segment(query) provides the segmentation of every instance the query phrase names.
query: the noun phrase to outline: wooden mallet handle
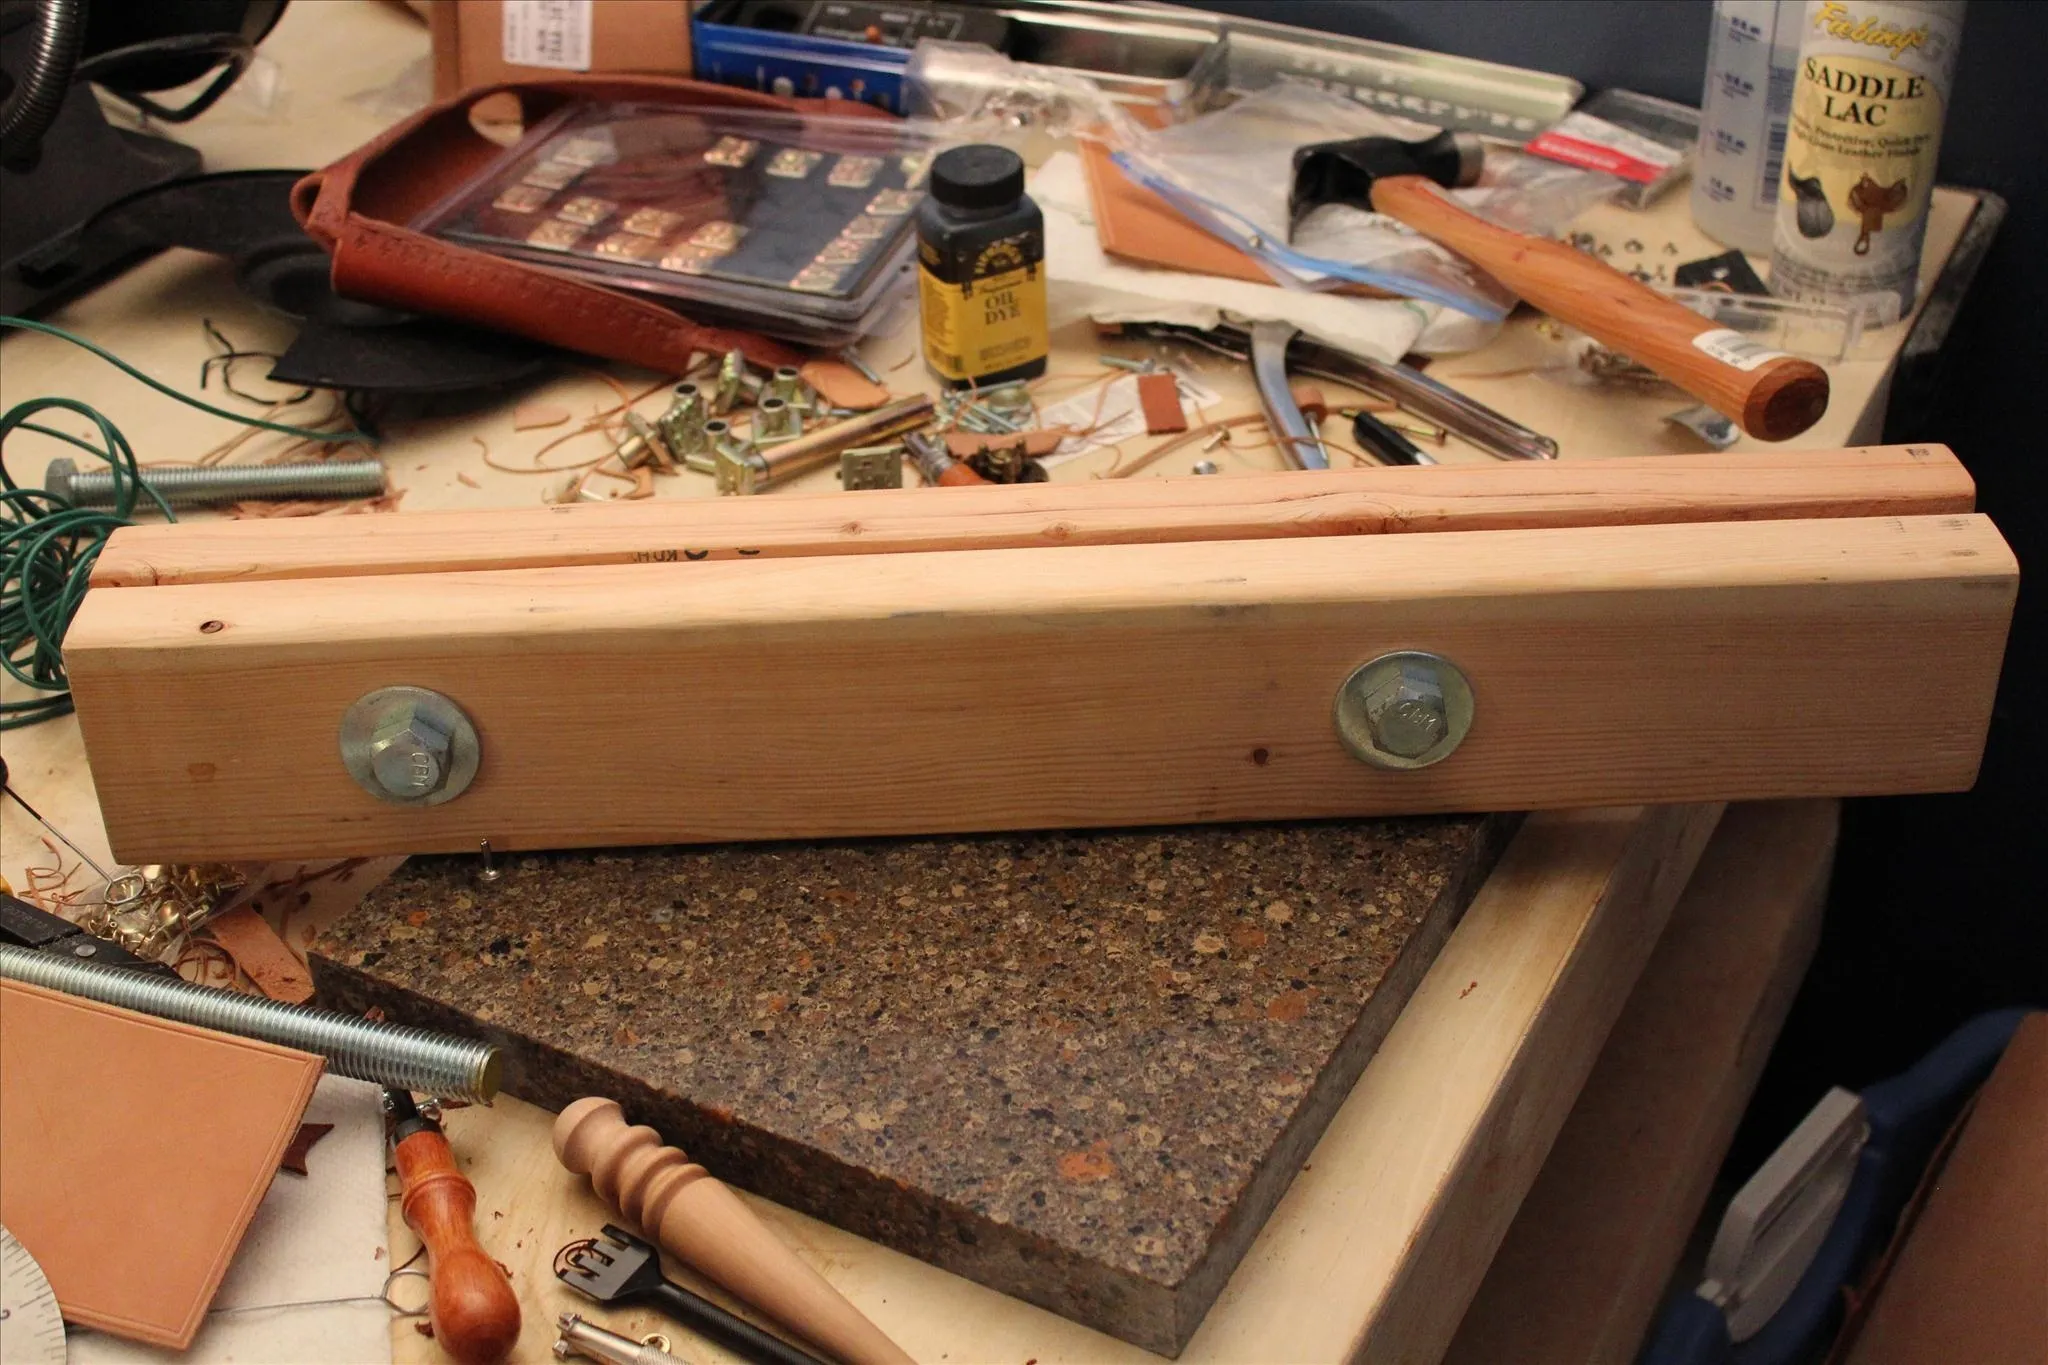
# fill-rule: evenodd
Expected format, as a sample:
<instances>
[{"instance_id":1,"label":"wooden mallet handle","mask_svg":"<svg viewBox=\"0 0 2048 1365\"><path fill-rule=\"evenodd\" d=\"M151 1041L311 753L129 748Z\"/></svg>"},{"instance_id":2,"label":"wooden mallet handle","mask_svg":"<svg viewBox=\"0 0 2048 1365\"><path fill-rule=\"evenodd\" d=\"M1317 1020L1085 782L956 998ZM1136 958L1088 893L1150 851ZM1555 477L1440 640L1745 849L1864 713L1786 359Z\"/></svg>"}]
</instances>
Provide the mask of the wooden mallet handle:
<instances>
[{"instance_id":1,"label":"wooden mallet handle","mask_svg":"<svg viewBox=\"0 0 2048 1365\"><path fill-rule=\"evenodd\" d=\"M1451 201L1437 184L1418 174L1375 179L1370 192L1372 206L1474 262L1526 302L1636 360L1738 422L1748 434L1765 441L1785 440L1809 429L1826 410L1830 386L1826 372L1813 362L1777 353L1724 360L1694 341L1726 330L1608 266L1560 242L1514 232L1489 223Z\"/></svg>"},{"instance_id":2,"label":"wooden mallet handle","mask_svg":"<svg viewBox=\"0 0 2048 1365\"><path fill-rule=\"evenodd\" d=\"M431 1127L408 1135L394 1145L394 1159L401 1184L401 1209L405 1220L425 1245L431 1285L429 1317L437 1343L461 1365L496 1365L509 1356L519 1337L521 1312L505 1273L476 1240L472 1222L476 1200L474 1186L459 1171L444 1135Z\"/></svg>"}]
</instances>

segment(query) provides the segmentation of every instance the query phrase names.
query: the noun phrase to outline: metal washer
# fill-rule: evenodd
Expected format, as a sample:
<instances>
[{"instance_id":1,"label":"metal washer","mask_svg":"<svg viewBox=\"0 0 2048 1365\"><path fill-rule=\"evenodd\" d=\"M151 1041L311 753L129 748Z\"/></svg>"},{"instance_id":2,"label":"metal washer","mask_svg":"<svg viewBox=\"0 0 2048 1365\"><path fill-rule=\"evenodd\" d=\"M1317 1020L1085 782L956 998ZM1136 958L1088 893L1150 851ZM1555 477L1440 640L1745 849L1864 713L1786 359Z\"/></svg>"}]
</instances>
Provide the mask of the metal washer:
<instances>
[{"instance_id":1,"label":"metal washer","mask_svg":"<svg viewBox=\"0 0 2048 1365\"><path fill-rule=\"evenodd\" d=\"M347 771L363 789L386 803L407 806L433 806L452 800L470 786L480 763L480 741L471 720L458 704L441 693L426 688L402 685L379 688L358 699L344 712L339 731L340 756ZM371 745L388 708L404 703L416 704L427 718L451 737L446 779L434 791L415 799L399 798L386 791L373 772Z\"/></svg>"}]
</instances>

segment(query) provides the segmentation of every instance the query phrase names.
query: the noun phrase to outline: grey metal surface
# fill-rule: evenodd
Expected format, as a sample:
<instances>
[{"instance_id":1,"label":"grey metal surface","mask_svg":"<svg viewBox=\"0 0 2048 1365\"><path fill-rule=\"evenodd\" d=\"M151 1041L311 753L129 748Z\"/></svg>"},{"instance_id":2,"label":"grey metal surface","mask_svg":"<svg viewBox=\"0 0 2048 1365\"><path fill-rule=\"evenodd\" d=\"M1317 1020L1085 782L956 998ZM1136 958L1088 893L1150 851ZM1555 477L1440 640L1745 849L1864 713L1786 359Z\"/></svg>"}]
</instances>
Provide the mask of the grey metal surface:
<instances>
[{"instance_id":1,"label":"grey metal surface","mask_svg":"<svg viewBox=\"0 0 2048 1365\"><path fill-rule=\"evenodd\" d=\"M1356 757L1378 768L1408 770L1430 766L1451 756L1469 732L1475 709L1469 681L1457 666L1441 656L1419 651L1396 651L1378 657L1357 668L1338 689L1333 715L1340 738Z\"/></svg>"},{"instance_id":2,"label":"grey metal surface","mask_svg":"<svg viewBox=\"0 0 2048 1365\"><path fill-rule=\"evenodd\" d=\"M374 690L351 704L342 718L338 738L341 762L358 784L380 800L402 805L433 806L454 799L470 786L480 763L480 743L472 721L456 702L440 693L421 687L398 685Z\"/></svg>"}]
</instances>

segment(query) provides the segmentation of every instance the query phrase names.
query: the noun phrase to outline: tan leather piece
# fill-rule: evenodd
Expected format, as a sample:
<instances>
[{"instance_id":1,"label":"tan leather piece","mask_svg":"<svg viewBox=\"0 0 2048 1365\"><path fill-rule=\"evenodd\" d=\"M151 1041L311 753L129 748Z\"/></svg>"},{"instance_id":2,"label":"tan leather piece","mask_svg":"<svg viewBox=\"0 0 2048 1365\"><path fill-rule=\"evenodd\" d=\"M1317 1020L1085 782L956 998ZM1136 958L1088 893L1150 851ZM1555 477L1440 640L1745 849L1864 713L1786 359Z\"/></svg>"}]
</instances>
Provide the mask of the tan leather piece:
<instances>
[{"instance_id":1,"label":"tan leather piece","mask_svg":"<svg viewBox=\"0 0 2048 1365\"><path fill-rule=\"evenodd\" d=\"M324 1064L316 1056L155 1018L12 981L0 981L0 1219L42 1266L66 1319L130 1339L181 1349L189 1345L304 1113Z\"/></svg>"},{"instance_id":2,"label":"tan leather piece","mask_svg":"<svg viewBox=\"0 0 2048 1365\"><path fill-rule=\"evenodd\" d=\"M677 77L594 74L482 87L430 105L329 166L302 179L292 190L292 209L305 231L330 252L334 290L346 297L457 319L583 352L677 374L688 367L692 352L740 350L754 363L769 367L798 363L801 357L788 346L753 333L703 325L652 301L536 265L513 261L414 231L406 225L503 154L503 148L482 136L470 122L471 107L494 94L509 93L519 100L525 125L531 127L573 99L623 100L823 114L883 116L869 106L842 101L791 100Z\"/></svg>"},{"instance_id":3,"label":"tan leather piece","mask_svg":"<svg viewBox=\"0 0 2048 1365\"><path fill-rule=\"evenodd\" d=\"M265 996L295 1004L309 1002L314 994L313 983L305 965L261 915L245 906L219 914L205 928Z\"/></svg>"}]
</instances>

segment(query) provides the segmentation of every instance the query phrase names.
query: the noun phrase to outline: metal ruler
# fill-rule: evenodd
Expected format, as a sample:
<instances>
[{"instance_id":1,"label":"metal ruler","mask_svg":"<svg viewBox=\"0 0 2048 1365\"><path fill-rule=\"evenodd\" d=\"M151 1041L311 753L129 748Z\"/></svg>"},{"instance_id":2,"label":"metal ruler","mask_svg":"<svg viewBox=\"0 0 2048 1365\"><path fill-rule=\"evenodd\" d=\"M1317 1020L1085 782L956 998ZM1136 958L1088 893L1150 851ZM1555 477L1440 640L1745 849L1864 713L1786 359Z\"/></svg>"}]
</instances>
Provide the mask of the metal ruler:
<instances>
[{"instance_id":1,"label":"metal ruler","mask_svg":"<svg viewBox=\"0 0 2048 1365\"><path fill-rule=\"evenodd\" d=\"M68 1356L60 1308L45 1274L24 1246L6 1229L0 1226L0 1359L11 1365L63 1365Z\"/></svg>"}]
</instances>

